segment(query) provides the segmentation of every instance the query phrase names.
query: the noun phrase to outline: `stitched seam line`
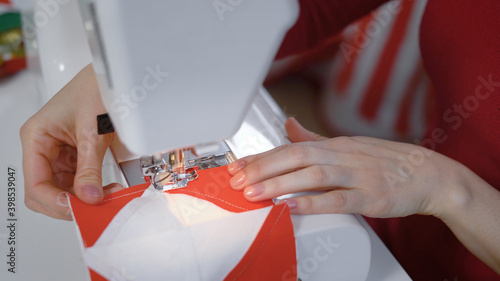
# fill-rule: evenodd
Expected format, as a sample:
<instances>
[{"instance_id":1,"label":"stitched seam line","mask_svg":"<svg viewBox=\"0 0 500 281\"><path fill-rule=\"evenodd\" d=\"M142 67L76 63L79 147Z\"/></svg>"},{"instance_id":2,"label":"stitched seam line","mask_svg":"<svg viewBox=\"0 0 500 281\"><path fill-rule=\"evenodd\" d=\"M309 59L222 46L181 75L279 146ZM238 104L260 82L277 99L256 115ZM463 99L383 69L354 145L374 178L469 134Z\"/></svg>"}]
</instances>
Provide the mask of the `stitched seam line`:
<instances>
[{"instance_id":1,"label":"stitched seam line","mask_svg":"<svg viewBox=\"0 0 500 281\"><path fill-rule=\"evenodd\" d=\"M116 199L124 197L129 196L136 193L144 192L146 190L139 190L141 191L137 191L123 195L116 197L104 200L104 202L110 201Z\"/></svg>"},{"instance_id":2,"label":"stitched seam line","mask_svg":"<svg viewBox=\"0 0 500 281\"><path fill-rule=\"evenodd\" d=\"M249 211L249 209L233 204L227 201L221 199L214 196L207 195L199 192L189 190L185 190L186 193L188 193L188 192L200 195L214 199L232 206L246 211Z\"/></svg>"}]
</instances>

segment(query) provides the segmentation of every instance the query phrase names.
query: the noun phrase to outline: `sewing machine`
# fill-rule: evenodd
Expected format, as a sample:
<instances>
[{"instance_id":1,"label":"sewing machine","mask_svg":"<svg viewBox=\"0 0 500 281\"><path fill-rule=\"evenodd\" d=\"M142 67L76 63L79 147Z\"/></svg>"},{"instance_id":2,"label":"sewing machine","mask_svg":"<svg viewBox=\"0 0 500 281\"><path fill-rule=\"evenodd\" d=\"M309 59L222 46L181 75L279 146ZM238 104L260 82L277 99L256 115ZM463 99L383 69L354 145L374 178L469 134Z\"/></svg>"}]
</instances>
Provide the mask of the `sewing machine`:
<instances>
[{"instance_id":1,"label":"sewing machine","mask_svg":"<svg viewBox=\"0 0 500 281\"><path fill-rule=\"evenodd\" d=\"M201 169L229 163L234 159L265 151L288 142L283 126L286 116L261 85L282 39L297 17L298 7L296 1L284 0L157 1L81 0L80 7L92 51L94 65L105 104L119 138L113 145L113 156L129 186L144 182L144 176L152 177L158 189L181 188L194 178L191 168L196 166ZM292 216L296 241L298 262L297 273L300 280L407 280L407 275L360 216L327 214L327 215ZM37 32L42 72L49 95L66 83L75 73L78 67L70 71L71 66L88 63L85 51L81 52L83 59L75 55L75 46L54 45L53 41L70 42L80 35L78 27L70 28L65 21L78 17L66 11L57 14L47 27L39 28ZM58 224L57 235L38 232L37 240L62 243L57 237L74 237L74 230L48 219L27 211L23 213L26 230L30 222L39 227ZM75 263L82 274L81 260L74 248L76 238L57 247L57 252L64 252L68 247L73 249L57 267L61 269L49 270L55 258L35 260L24 264L37 264L46 272L62 273L68 267L61 264L66 261ZM34 259L40 253L52 254L52 242L33 243L26 238L24 250L33 249L34 255L22 253L21 258L29 257ZM17 280L26 280L29 273L40 278L34 271L22 271ZM61 5L57 9L68 10L74 1ZM20 114L18 109L4 114ZM74 269L66 275L74 278ZM21 166L17 157L14 166ZM16 135L20 125L13 129ZM46 245L50 249L37 249ZM11 142L18 143L17 137Z\"/></svg>"},{"instance_id":2,"label":"sewing machine","mask_svg":"<svg viewBox=\"0 0 500 281\"><path fill-rule=\"evenodd\" d=\"M114 157L121 168L129 186L143 183L148 176L156 189L163 190L185 187L198 176L196 171L226 165L238 158L268 150L288 142L284 130L285 116L261 86L272 61L287 31L294 23L298 15L298 2L289 0L219 1L193 0L187 1L101 1L81 0L81 5L102 97L119 139L113 146ZM298 276L303 280L322 280L328 275L340 280L366 280L370 263L370 238L354 215L314 215L293 217L297 245L298 263Z\"/></svg>"}]
</instances>

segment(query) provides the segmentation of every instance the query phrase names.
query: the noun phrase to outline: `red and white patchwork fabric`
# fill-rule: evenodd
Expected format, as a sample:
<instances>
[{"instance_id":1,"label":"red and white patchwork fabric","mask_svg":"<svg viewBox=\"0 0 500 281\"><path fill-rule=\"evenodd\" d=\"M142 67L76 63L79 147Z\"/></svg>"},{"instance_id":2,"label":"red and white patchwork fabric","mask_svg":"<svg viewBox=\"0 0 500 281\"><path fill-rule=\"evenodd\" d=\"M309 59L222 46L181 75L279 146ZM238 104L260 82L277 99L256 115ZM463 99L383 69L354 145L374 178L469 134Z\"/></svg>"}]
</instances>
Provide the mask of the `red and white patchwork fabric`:
<instances>
[{"instance_id":1,"label":"red and white patchwork fabric","mask_svg":"<svg viewBox=\"0 0 500 281\"><path fill-rule=\"evenodd\" d=\"M324 128L333 136L344 135L364 135L388 139L411 142L423 136L428 120L432 120L434 97L434 89L422 66L419 44L419 27L427 1L393 0L388 2L369 14L346 27L341 33L330 38L317 47L305 53L285 58L275 62L267 79L268 83L272 83L291 74L301 76L318 88L319 95L317 111Z\"/></svg>"},{"instance_id":2,"label":"red and white patchwork fabric","mask_svg":"<svg viewBox=\"0 0 500 281\"><path fill-rule=\"evenodd\" d=\"M226 166L199 171L199 177L185 188L163 192L157 191L148 183L132 187L113 194L106 197L103 204L97 206L87 205L74 196L70 198L71 208L83 245L83 256L89 268L91 279L95 280L281 280L284 273L296 272L296 261L295 240L288 207L284 205L274 205L272 201L253 203L247 201L241 192L232 190L229 185L230 176Z\"/></svg>"},{"instance_id":3,"label":"red and white patchwork fabric","mask_svg":"<svg viewBox=\"0 0 500 281\"><path fill-rule=\"evenodd\" d=\"M338 54L333 58L329 76L325 80L322 96L321 107L324 122L330 127L341 133L352 135L360 134L405 141L411 141L423 135L429 115L428 110L433 91L431 84L423 69L420 56L418 40L420 23L427 1L396 0L389 2L347 28L343 32Z\"/></svg>"}]
</instances>

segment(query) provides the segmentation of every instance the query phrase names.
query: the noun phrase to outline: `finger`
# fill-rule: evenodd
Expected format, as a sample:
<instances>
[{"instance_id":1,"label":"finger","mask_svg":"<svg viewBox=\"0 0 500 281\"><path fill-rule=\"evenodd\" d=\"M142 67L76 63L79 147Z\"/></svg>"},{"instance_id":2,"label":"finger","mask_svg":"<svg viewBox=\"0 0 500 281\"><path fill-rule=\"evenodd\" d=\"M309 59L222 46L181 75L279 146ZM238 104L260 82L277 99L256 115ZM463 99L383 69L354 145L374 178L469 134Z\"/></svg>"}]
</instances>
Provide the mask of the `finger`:
<instances>
[{"instance_id":1,"label":"finger","mask_svg":"<svg viewBox=\"0 0 500 281\"><path fill-rule=\"evenodd\" d=\"M352 180L351 169L341 166L325 166L315 165L263 181L249 186L244 189L244 196L250 201L259 201L273 198L292 193L312 191L338 189L339 188L347 188L352 186Z\"/></svg>"},{"instance_id":2,"label":"finger","mask_svg":"<svg viewBox=\"0 0 500 281\"><path fill-rule=\"evenodd\" d=\"M293 142L302 142L315 141L326 140L327 138L307 130L294 118L291 117L286 120L285 127L289 139ZM269 151L254 155L248 156L244 158L234 162L228 166L229 173L233 175L246 166L247 163L253 162L258 160L270 154L275 153L281 150L288 148L291 144L287 144L275 148Z\"/></svg>"},{"instance_id":3,"label":"finger","mask_svg":"<svg viewBox=\"0 0 500 281\"><path fill-rule=\"evenodd\" d=\"M60 213L47 208L43 205L35 201L31 201L33 202L26 202L26 206L31 210L35 212L40 213L53 218L58 219L70 221L72 220L72 218L69 207L65 213Z\"/></svg>"},{"instance_id":4,"label":"finger","mask_svg":"<svg viewBox=\"0 0 500 281\"><path fill-rule=\"evenodd\" d=\"M362 213L365 199L361 193L357 190L347 190L343 189L341 190L334 190L317 195L313 195L297 197L280 201L280 204L287 204L290 208L291 214L303 215L310 214L342 213L351 214Z\"/></svg>"},{"instance_id":5,"label":"finger","mask_svg":"<svg viewBox=\"0 0 500 281\"><path fill-rule=\"evenodd\" d=\"M337 152L331 150L327 150L313 146L295 145L281 150L275 153L270 154L250 164L234 176L230 181L231 186L236 189L241 189L246 186L283 174L290 172L294 170L312 165L340 165L341 161L338 156Z\"/></svg>"},{"instance_id":6,"label":"finger","mask_svg":"<svg viewBox=\"0 0 500 281\"><path fill-rule=\"evenodd\" d=\"M71 220L69 205L67 202L66 195L68 192L63 191L55 187L48 183L38 183L33 189L31 193L25 195L25 205L30 209L36 212L42 213L48 216L58 219Z\"/></svg>"},{"instance_id":7,"label":"finger","mask_svg":"<svg viewBox=\"0 0 500 281\"><path fill-rule=\"evenodd\" d=\"M288 136L288 137L292 142L317 141L326 140L327 138L315 133L308 130L303 127L295 118L291 117L289 118L288 118L285 124L285 128L287 132Z\"/></svg>"},{"instance_id":8,"label":"finger","mask_svg":"<svg viewBox=\"0 0 500 281\"><path fill-rule=\"evenodd\" d=\"M57 144L52 138L44 139L38 139L31 134L29 137L21 136L23 149L23 168L25 191L25 203L28 208L52 217L60 219L72 219L68 214L68 208L57 205L57 199L62 190L55 187L52 183L52 169L50 165L50 157L44 155L57 155Z\"/></svg>"},{"instance_id":9,"label":"finger","mask_svg":"<svg viewBox=\"0 0 500 281\"><path fill-rule=\"evenodd\" d=\"M68 191L73 194L74 194L73 186L74 180L74 176L75 176L74 172L61 172L53 174L53 177L52 184L59 189Z\"/></svg>"},{"instance_id":10,"label":"finger","mask_svg":"<svg viewBox=\"0 0 500 281\"><path fill-rule=\"evenodd\" d=\"M121 184L117 183L111 183L111 184L104 186L103 189L104 196L106 196L108 195L119 191L125 189Z\"/></svg>"},{"instance_id":11,"label":"finger","mask_svg":"<svg viewBox=\"0 0 500 281\"><path fill-rule=\"evenodd\" d=\"M228 167L229 172L231 175L235 175L240 171L254 162L266 159L271 155L276 154L282 151L290 149L296 146L305 146L321 148L338 152L351 153L351 154L356 153L374 157L396 159L402 156L400 152L393 149L387 148L385 146L381 146L375 142L363 142L358 139L360 137L338 137L336 138L328 139L321 141L305 141L298 143L284 145L263 153L258 154L246 157L232 163Z\"/></svg>"},{"instance_id":12,"label":"finger","mask_svg":"<svg viewBox=\"0 0 500 281\"><path fill-rule=\"evenodd\" d=\"M244 157L232 163L228 166L228 170L231 175L234 175L249 164L258 160L266 157L271 154L276 153L289 147L295 145L293 144L284 144L286 145L279 146L271 150L261 153Z\"/></svg>"},{"instance_id":13,"label":"finger","mask_svg":"<svg viewBox=\"0 0 500 281\"><path fill-rule=\"evenodd\" d=\"M90 204L96 204L101 203L104 195L102 184L102 164L106 151L110 144L109 138L105 136L100 136L95 132L90 130L79 136L77 147L78 155L77 168L75 176L74 187L76 196L83 201Z\"/></svg>"},{"instance_id":14,"label":"finger","mask_svg":"<svg viewBox=\"0 0 500 281\"><path fill-rule=\"evenodd\" d=\"M294 146L308 146L308 145L320 148L324 146L313 142L303 142L301 143L291 144L287 144L279 146L271 150L261 153L244 157L232 163L228 166L228 170L231 175L235 175L242 169L246 167L251 163L264 159L269 156L284 150L289 149Z\"/></svg>"}]
</instances>

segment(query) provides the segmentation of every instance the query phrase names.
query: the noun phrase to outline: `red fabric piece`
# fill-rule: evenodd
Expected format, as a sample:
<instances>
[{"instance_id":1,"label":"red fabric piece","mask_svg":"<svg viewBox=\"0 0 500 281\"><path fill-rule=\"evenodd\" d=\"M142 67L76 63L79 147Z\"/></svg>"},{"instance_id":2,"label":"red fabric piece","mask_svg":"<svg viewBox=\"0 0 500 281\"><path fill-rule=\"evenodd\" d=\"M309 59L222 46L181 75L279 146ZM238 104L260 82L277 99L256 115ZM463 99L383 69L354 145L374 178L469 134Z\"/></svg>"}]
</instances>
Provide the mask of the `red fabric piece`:
<instances>
[{"instance_id":1,"label":"red fabric piece","mask_svg":"<svg viewBox=\"0 0 500 281\"><path fill-rule=\"evenodd\" d=\"M295 238L288 233L293 232L293 228L288 207L284 204L274 206L267 218L258 235L245 255L239 263L224 280L254 281L255 280L286 280L297 280L296 271L297 262L295 256ZM278 249L274 247L269 247L269 245L289 245Z\"/></svg>"},{"instance_id":2,"label":"red fabric piece","mask_svg":"<svg viewBox=\"0 0 500 281\"><path fill-rule=\"evenodd\" d=\"M436 108L435 119L423 141L428 147L462 163L494 187L500 190L500 22L500 1L496 0L470 1L466 0L429 0L422 20L420 32L420 45L424 67L434 85L436 94ZM381 220L369 219L370 223L411 277L415 280L500 280L499 276L465 248L442 222L434 217L418 216ZM279 57L301 52L339 31L344 25L368 12L369 5L356 1L326 0L301 0L301 16L295 27L289 33L279 53ZM432 132L436 129L443 129L446 140L440 143L433 141ZM479 101L478 94L487 98ZM476 109L476 99L480 102Z\"/></svg>"},{"instance_id":3,"label":"red fabric piece","mask_svg":"<svg viewBox=\"0 0 500 281\"><path fill-rule=\"evenodd\" d=\"M241 191L236 191L228 184L231 177L227 170L226 166L214 168L207 170L198 171L199 177L184 188L171 190L166 192L173 194L184 194L199 198L210 202L226 210L237 213L263 208L273 205L273 201L269 200L258 202L251 202L245 199Z\"/></svg>"},{"instance_id":4,"label":"red fabric piece","mask_svg":"<svg viewBox=\"0 0 500 281\"><path fill-rule=\"evenodd\" d=\"M104 203L98 206L89 205L81 201L76 196L70 196L71 206L74 218L79 228L85 249L86 248L93 246L102 233L114 217L119 211L123 207L135 198L139 197L143 194L144 190L148 188L150 183L144 184L128 188L109 195L104 198ZM90 277L92 281L106 281L106 279L91 269L89 268Z\"/></svg>"},{"instance_id":5,"label":"red fabric piece","mask_svg":"<svg viewBox=\"0 0 500 281\"><path fill-rule=\"evenodd\" d=\"M146 183L137 186L131 187L109 195L104 198L104 202L98 206L86 204L74 196L70 196L71 206L74 218L79 228L85 248L92 247L105 229L117 213L127 204L133 199L141 196L145 190L149 187L150 183Z\"/></svg>"},{"instance_id":6,"label":"red fabric piece","mask_svg":"<svg viewBox=\"0 0 500 281\"><path fill-rule=\"evenodd\" d=\"M94 281L108 281L107 279L101 276L101 275L89 268L88 268L90 275L91 280Z\"/></svg>"},{"instance_id":7,"label":"red fabric piece","mask_svg":"<svg viewBox=\"0 0 500 281\"><path fill-rule=\"evenodd\" d=\"M226 166L216 168L198 171L199 177L193 181L185 188L167 191L172 194L185 194L211 202L226 210L237 213L273 206L258 235L245 255L235 269L239 270L236 279L241 280L256 280L248 276L260 276L263 281L269 273L273 276L296 265L295 242L289 210L286 205L275 206L271 200L255 203L250 202L244 198L242 191L234 191L229 184L230 175ZM104 197L104 203L98 206L85 204L74 196L70 196L71 206L75 220L79 228L85 248L92 247L117 213L133 199L141 196L151 183L147 183L128 188ZM89 267L91 281L102 281L107 280ZM272 269L262 271L261 264L268 264L271 260L273 264ZM292 277L296 277L296 271L292 271ZM280 245L280 250L276 250L276 245ZM275 259L279 252L279 259ZM253 272L256 268L260 272ZM235 280L234 278L227 280Z\"/></svg>"}]
</instances>

